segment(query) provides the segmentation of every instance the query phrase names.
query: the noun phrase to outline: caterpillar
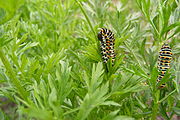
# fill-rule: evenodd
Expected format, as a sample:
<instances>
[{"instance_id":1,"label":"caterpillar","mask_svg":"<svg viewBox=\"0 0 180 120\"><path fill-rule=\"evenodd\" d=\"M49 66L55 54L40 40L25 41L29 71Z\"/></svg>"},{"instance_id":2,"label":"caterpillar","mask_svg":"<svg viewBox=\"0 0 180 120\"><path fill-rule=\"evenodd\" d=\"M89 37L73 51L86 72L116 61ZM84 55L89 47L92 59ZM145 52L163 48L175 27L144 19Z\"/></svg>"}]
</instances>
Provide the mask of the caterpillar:
<instances>
[{"instance_id":1,"label":"caterpillar","mask_svg":"<svg viewBox=\"0 0 180 120\"><path fill-rule=\"evenodd\" d=\"M112 65L114 64L115 58L116 57L114 51L114 43L115 45L114 41L115 43L114 35L111 30L109 30L105 28L101 28L100 32L98 34L98 38L100 42L101 53L102 57L104 63L108 63L107 62L111 57L112 59Z\"/></svg>"},{"instance_id":2,"label":"caterpillar","mask_svg":"<svg viewBox=\"0 0 180 120\"><path fill-rule=\"evenodd\" d=\"M158 75L157 82L160 82L163 77L164 77L167 70L168 69L170 68L171 58L172 60L172 54L170 46L166 43L164 43L160 50L159 54L158 63L158 70L160 74ZM161 83L160 88L164 88L166 85L167 84L162 84Z\"/></svg>"}]
</instances>

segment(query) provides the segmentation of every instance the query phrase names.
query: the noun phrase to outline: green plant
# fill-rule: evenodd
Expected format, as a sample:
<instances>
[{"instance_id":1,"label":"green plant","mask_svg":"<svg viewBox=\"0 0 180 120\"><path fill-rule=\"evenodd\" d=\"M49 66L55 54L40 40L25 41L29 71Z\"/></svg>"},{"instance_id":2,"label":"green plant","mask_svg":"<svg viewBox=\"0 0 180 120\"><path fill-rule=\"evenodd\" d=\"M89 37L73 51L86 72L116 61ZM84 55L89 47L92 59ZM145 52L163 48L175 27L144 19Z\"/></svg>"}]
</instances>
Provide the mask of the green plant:
<instances>
[{"instance_id":1,"label":"green plant","mask_svg":"<svg viewBox=\"0 0 180 120\"><path fill-rule=\"evenodd\" d=\"M122 0L118 1L114 0L42 0L18 0L17 2L10 0L6 2L0 0L0 102L0 118L5 120L12 119L19 119L24 120L28 119L47 120L108 120L115 120L154 119L161 117L168 120L178 118L180 106L179 89L180 68L179 61L180 50L179 33L180 28L179 17L179 2L176 0L142 0L130 1ZM100 42L97 37L97 33L101 27L110 29L115 35L115 52L116 56L114 66L112 66L111 60L105 64L102 61L100 50ZM158 74L157 66L158 52L164 42L169 42L172 49L173 57L171 67L167 72L164 78L158 83L156 82ZM161 83L167 83L167 87L163 89L158 88ZM6 108L11 102L15 106Z\"/></svg>"}]
</instances>

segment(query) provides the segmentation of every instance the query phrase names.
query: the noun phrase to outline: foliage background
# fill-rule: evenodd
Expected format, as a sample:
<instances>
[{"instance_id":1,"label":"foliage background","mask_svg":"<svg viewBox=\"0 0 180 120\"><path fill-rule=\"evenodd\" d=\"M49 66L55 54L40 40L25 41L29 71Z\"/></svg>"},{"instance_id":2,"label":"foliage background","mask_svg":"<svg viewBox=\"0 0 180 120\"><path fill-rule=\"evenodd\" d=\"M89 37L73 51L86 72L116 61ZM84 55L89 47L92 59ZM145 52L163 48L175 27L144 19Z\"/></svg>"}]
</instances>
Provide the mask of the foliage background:
<instances>
[{"instance_id":1,"label":"foliage background","mask_svg":"<svg viewBox=\"0 0 180 120\"><path fill-rule=\"evenodd\" d=\"M180 68L180 42L179 38L180 24L180 4L178 0L134 0L130 1L124 0L15 0L0 0L0 102L0 118L4 120L18 119L23 120L27 119L50 120L85 120L123 120L146 119L177 119L180 114L179 102L180 98L179 90ZM97 34L102 26L111 29L115 34L115 51L117 56L115 64L112 68L110 61L106 66L102 63ZM158 73L157 66L158 53L163 43L168 42L172 48L173 56L171 68L160 83L156 83ZM163 83L168 83L165 89L158 89L158 86Z\"/></svg>"}]
</instances>

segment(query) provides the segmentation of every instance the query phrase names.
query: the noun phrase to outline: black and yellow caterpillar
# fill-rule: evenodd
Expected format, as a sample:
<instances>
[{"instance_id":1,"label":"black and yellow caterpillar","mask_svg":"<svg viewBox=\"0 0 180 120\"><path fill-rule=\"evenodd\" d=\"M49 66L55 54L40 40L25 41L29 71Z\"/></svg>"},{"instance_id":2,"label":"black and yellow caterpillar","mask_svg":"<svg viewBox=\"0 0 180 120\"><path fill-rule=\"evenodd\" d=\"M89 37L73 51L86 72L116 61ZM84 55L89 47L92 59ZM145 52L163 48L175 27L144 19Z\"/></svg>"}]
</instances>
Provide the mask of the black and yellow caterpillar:
<instances>
[{"instance_id":1,"label":"black and yellow caterpillar","mask_svg":"<svg viewBox=\"0 0 180 120\"><path fill-rule=\"evenodd\" d=\"M101 28L100 32L98 34L98 38L100 41L100 45L102 57L104 63L108 63L106 62L110 59L108 58L112 58L112 65L114 64L115 58L116 57L114 51L114 41L115 43L114 35L111 30L109 30L105 28Z\"/></svg>"},{"instance_id":2,"label":"black and yellow caterpillar","mask_svg":"<svg viewBox=\"0 0 180 120\"><path fill-rule=\"evenodd\" d=\"M160 82L163 77L164 77L167 70L168 69L170 68L171 58L172 60L172 54L170 46L166 43L164 44L163 45L159 53L158 64L158 70L160 73L158 76L157 82ZM160 88L164 88L165 87L165 83L163 84L162 85L161 83Z\"/></svg>"}]
</instances>

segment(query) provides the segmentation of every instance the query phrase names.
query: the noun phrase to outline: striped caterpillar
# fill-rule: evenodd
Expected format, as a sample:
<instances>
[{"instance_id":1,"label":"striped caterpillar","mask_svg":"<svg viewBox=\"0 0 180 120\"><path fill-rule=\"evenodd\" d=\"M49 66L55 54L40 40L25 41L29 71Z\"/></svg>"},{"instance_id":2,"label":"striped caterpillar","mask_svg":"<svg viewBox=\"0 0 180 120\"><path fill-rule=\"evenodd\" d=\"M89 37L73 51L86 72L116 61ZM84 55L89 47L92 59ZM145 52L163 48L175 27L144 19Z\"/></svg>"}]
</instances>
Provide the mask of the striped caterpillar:
<instances>
[{"instance_id":1,"label":"striped caterpillar","mask_svg":"<svg viewBox=\"0 0 180 120\"><path fill-rule=\"evenodd\" d=\"M164 77L167 70L168 69L170 68L170 63L172 58L172 54L170 46L166 43L162 46L162 47L159 53L158 66L158 71L161 73L158 75L157 82L160 82L163 77ZM165 84L163 84L159 86L161 87L159 88L164 88L165 86Z\"/></svg>"},{"instance_id":2,"label":"striped caterpillar","mask_svg":"<svg viewBox=\"0 0 180 120\"><path fill-rule=\"evenodd\" d=\"M114 47L114 43L115 39L114 38L114 34L111 32L112 31L105 28L101 28L100 32L98 34L98 38L100 41L100 45L102 57L104 63L108 63L107 62L111 57L112 59L112 65L114 64L115 58Z\"/></svg>"}]
</instances>

